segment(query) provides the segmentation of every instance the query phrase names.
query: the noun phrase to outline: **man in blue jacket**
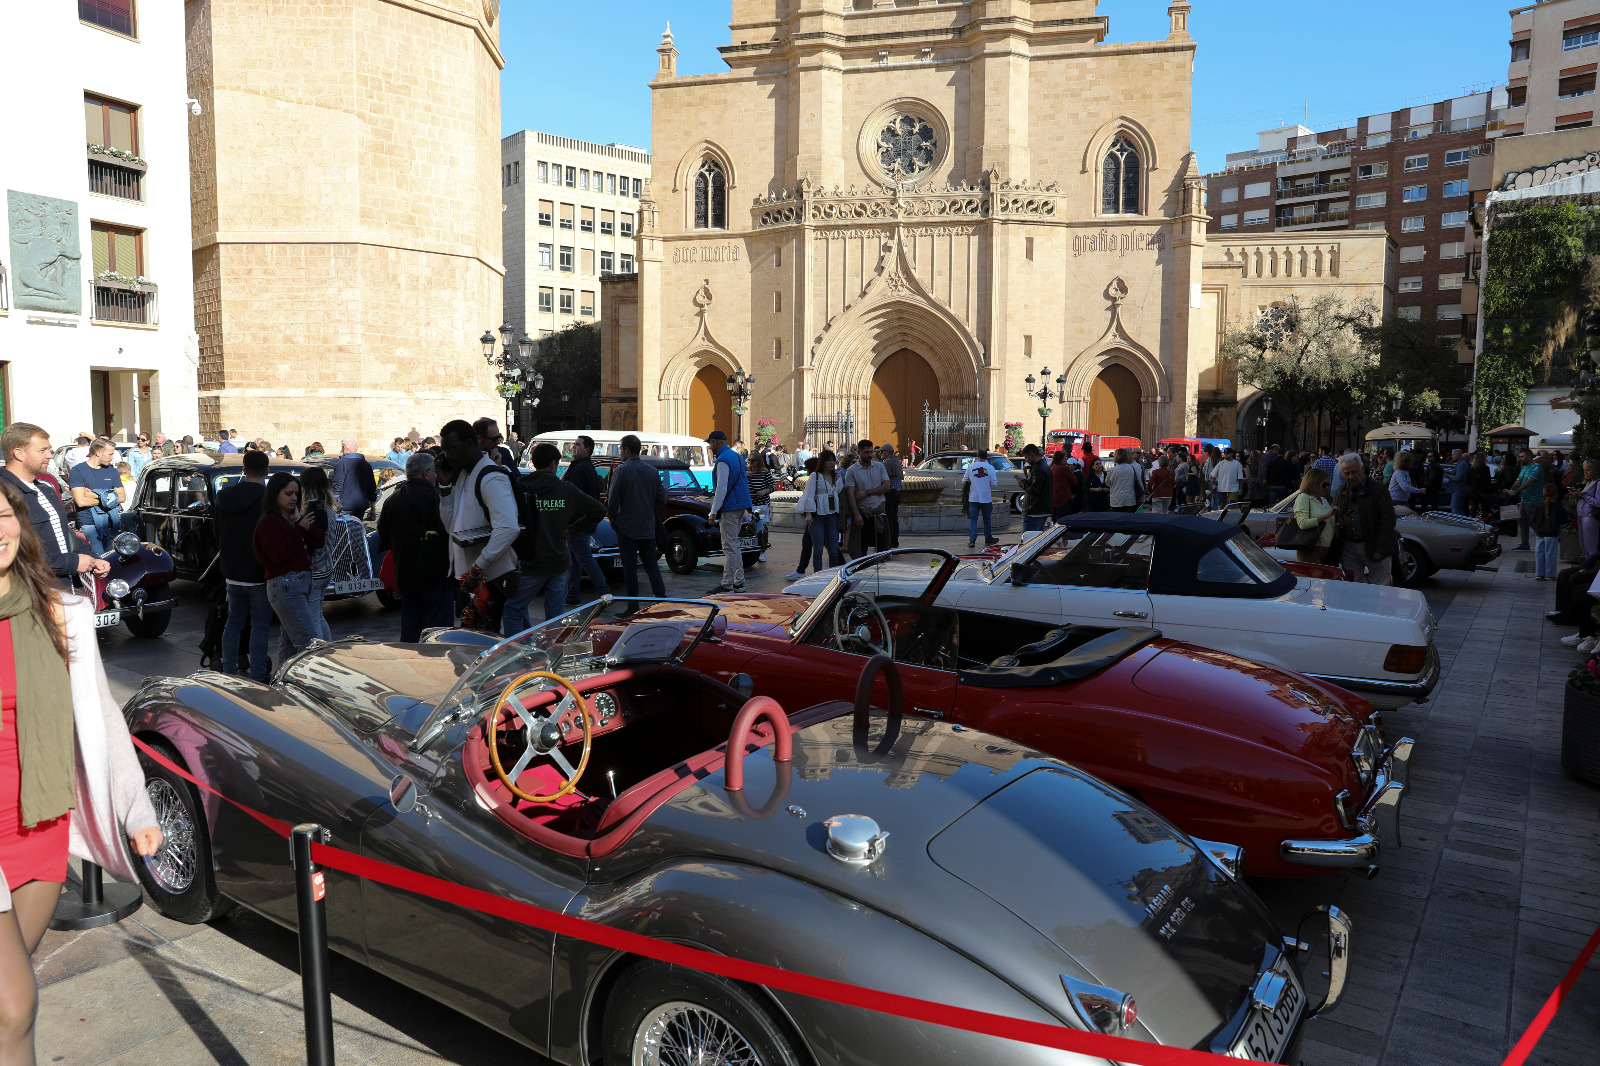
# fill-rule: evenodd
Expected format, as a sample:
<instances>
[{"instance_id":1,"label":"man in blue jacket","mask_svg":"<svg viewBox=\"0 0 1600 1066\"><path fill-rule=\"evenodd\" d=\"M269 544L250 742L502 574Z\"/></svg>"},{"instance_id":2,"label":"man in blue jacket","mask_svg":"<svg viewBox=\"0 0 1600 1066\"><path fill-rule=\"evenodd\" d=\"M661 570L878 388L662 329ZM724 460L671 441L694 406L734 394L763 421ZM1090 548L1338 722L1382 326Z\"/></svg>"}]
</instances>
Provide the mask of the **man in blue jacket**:
<instances>
[{"instance_id":1,"label":"man in blue jacket","mask_svg":"<svg viewBox=\"0 0 1600 1066\"><path fill-rule=\"evenodd\" d=\"M742 549L740 545L740 530L751 512L752 504L745 462L736 450L728 446L726 433L715 429L706 439L714 454L714 492L710 518L718 525L724 560L723 580L709 591L707 595L730 592L745 593Z\"/></svg>"}]
</instances>

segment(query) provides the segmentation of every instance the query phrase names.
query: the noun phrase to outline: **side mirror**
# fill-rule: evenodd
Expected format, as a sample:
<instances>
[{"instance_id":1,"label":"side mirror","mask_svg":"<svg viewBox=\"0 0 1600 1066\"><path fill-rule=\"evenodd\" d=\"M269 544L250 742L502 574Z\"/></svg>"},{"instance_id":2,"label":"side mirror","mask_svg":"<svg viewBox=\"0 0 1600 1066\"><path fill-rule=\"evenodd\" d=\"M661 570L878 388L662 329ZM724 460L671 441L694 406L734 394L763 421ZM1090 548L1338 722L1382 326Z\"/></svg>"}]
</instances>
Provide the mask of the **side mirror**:
<instances>
[{"instance_id":1,"label":"side mirror","mask_svg":"<svg viewBox=\"0 0 1600 1066\"><path fill-rule=\"evenodd\" d=\"M399 814L408 814L417 806L417 791L414 781L406 775L401 774L396 776L391 783L389 791L390 803Z\"/></svg>"},{"instance_id":2,"label":"side mirror","mask_svg":"<svg viewBox=\"0 0 1600 1066\"><path fill-rule=\"evenodd\" d=\"M753 695L753 679L746 673L737 673L730 678L728 684L743 695L748 700Z\"/></svg>"}]
</instances>

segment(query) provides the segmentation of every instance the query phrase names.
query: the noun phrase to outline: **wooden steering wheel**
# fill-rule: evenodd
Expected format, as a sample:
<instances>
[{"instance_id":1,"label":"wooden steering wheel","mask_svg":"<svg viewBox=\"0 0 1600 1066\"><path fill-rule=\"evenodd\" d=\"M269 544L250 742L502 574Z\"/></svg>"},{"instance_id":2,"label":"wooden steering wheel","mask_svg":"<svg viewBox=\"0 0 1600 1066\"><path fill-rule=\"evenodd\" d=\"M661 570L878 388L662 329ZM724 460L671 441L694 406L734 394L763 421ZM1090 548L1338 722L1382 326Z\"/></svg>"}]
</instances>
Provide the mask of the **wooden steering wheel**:
<instances>
[{"instance_id":1,"label":"wooden steering wheel","mask_svg":"<svg viewBox=\"0 0 1600 1066\"><path fill-rule=\"evenodd\" d=\"M590 756L592 739L589 714L582 696L570 681L552 672L535 671L522 674L508 684L496 704L485 716L486 740L495 774L514 796L529 802L548 803L574 792ZM575 699L583 734L583 748L577 767L573 767L559 750L563 735L558 724L560 701L544 712L529 712L520 701L512 701L513 692L528 681L552 680ZM508 773L503 767L495 734L500 711L509 704L522 722L527 749ZM562 786L552 793L541 795L524 792L515 783L534 758L547 755L564 775Z\"/></svg>"}]
</instances>

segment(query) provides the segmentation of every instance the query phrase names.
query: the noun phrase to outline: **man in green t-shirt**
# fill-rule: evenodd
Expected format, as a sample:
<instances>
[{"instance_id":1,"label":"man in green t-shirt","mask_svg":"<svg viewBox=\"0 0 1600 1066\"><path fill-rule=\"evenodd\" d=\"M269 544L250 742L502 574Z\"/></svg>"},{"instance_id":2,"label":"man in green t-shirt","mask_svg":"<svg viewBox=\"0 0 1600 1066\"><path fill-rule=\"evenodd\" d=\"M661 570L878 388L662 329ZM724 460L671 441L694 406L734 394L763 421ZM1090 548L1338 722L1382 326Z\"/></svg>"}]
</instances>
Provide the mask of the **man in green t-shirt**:
<instances>
[{"instance_id":1,"label":"man in green t-shirt","mask_svg":"<svg viewBox=\"0 0 1600 1066\"><path fill-rule=\"evenodd\" d=\"M1530 451L1525 450L1520 454L1521 468L1513 487L1512 492L1519 492L1519 543L1512 551L1530 551L1529 541L1530 533L1537 511L1542 508L1545 473Z\"/></svg>"}]
</instances>

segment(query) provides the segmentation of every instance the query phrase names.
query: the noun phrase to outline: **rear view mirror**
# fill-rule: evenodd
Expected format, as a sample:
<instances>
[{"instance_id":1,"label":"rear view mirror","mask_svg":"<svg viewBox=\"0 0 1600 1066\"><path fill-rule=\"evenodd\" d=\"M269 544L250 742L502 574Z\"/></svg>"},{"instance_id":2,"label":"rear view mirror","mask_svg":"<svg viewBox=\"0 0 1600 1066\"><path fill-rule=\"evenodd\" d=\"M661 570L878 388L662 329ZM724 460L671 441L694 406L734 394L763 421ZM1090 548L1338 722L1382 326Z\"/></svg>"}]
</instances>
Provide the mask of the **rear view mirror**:
<instances>
[{"instance_id":1,"label":"rear view mirror","mask_svg":"<svg viewBox=\"0 0 1600 1066\"><path fill-rule=\"evenodd\" d=\"M395 777L391 783L389 797L391 804L398 813L403 814L410 813L417 805L417 791L414 781L404 774Z\"/></svg>"}]
</instances>

